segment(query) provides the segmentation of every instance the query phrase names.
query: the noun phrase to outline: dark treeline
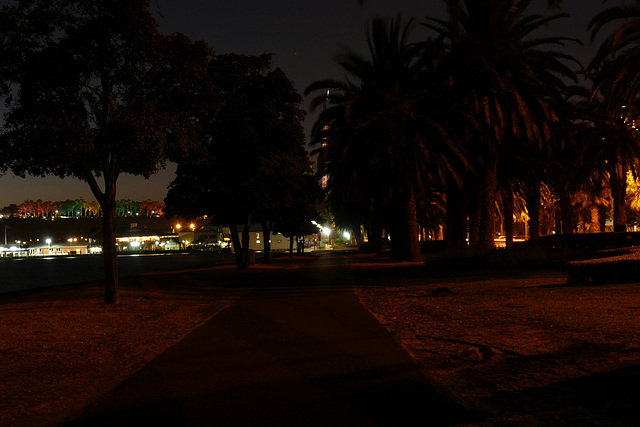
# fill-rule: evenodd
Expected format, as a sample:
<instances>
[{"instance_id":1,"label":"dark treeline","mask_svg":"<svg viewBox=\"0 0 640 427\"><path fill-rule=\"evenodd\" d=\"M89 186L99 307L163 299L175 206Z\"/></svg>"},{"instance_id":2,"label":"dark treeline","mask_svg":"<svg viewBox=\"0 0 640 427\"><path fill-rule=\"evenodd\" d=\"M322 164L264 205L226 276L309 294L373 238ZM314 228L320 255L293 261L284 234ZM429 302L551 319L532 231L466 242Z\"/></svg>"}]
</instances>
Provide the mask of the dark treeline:
<instances>
[{"instance_id":1,"label":"dark treeline","mask_svg":"<svg viewBox=\"0 0 640 427\"><path fill-rule=\"evenodd\" d=\"M0 166L17 174L72 176L87 182L102 213L106 303L118 302L117 258L115 252L115 216L131 209L117 205L117 180L122 173L148 177L172 160L179 165L165 201L167 216L196 217L205 216L231 229L239 269L248 266L248 231L251 224L261 224L266 242L273 229L291 237L315 232L310 223L322 211L340 227L352 228L357 238L364 227L374 249L381 247L381 236L391 236L391 252L396 259L419 260L418 230L444 230L448 248L469 247L480 254L493 248L498 219L510 245L514 235L514 216L528 219L530 238L536 239L552 215L556 232L572 233L588 219L592 230L602 230L605 219L611 215L615 230L627 229L628 184L636 188L640 152L637 133L640 19L638 2L612 7L595 16L588 28L594 38L610 21L621 24L603 43L590 64L580 64L568 54L572 39L547 35L567 16L550 8L548 16L528 14L529 0L447 0L449 15L404 21L400 18L374 20L368 29L369 55L346 53L336 58L348 77L343 80L323 80L310 85L306 92L315 96L310 108L322 109L311 136L320 157L315 178L304 145L302 98L282 70L271 67L271 56L217 55L205 42L159 31L148 0L33 0L0 8L0 96L7 108L0 137ZM418 26L428 34L416 43L409 41L410 30ZM325 196L319 191L319 177L326 181Z\"/></svg>"},{"instance_id":2,"label":"dark treeline","mask_svg":"<svg viewBox=\"0 0 640 427\"><path fill-rule=\"evenodd\" d=\"M346 227L363 224L375 246L380 246L381 228L391 235L392 255L399 259L419 260L418 225L430 231L444 227L447 248L468 248L481 254L493 248L498 226L505 231L507 247L513 243L515 216L528 220L530 239L537 239L542 231L573 234L579 228L603 232L606 219L612 217L614 231L627 230L627 208L636 206L630 199L638 197L627 185L637 188L640 148L636 129L640 67L640 7L637 1L609 8L595 16L586 29L594 39L606 23L617 22L620 27L607 37L589 64L581 64L568 53L576 40L561 36L562 22L567 15L550 7L562 2L550 2L549 16L528 14L529 1L472 0L448 0L448 17L428 17L418 23L397 18L373 20L368 31L369 56L347 53L336 57L348 79L320 81L310 85L305 92L316 94L311 108L322 109L312 135L320 160L320 173L326 176L328 195L336 221ZM409 42L409 34L419 24L428 35L417 42Z\"/></svg>"},{"instance_id":3,"label":"dark treeline","mask_svg":"<svg viewBox=\"0 0 640 427\"><path fill-rule=\"evenodd\" d=\"M251 223L262 223L266 241L274 228L288 236L308 234L315 200L319 198L304 145L302 99L282 71L271 67L270 56L217 55L205 41L192 41L182 33L162 34L146 0L36 0L28 2L17 1L0 9L0 97L7 108L0 137L0 169L20 174L72 176L87 182L99 206L102 217L103 254L105 273L105 302L119 302L115 228L119 207L116 196L118 178L124 173L148 177L170 161L178 163L178 173L166 199L167 214L192 217L207 216L231 229L239 269L248 265L248 233Z\"/></svg>"}]
</instances>

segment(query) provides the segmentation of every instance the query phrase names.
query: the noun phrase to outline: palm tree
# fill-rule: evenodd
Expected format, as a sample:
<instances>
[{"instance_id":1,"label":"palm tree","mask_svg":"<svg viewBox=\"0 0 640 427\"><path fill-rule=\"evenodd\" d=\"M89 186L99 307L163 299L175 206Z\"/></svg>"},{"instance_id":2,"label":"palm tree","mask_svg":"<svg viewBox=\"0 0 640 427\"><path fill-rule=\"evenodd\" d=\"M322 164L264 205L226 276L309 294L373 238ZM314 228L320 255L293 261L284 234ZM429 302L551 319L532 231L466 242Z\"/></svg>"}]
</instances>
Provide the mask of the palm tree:
<instances>
[{"instance_id":1,"label":"palm tree","mask_svg":"<svg viewBox=\"0 0 640 427\"><path fill-rule=\"evenodd\" d=\"M598 95L589 102L589 115L585 117L581 134L582 147L579 158L583 167L590 166L593 172L603 174L608 178L613 204L613 215L614 231L626 231L627 224L626 211L627 175L630 170L635 178L640 172L640 136L633 123L640 115L640 109L637 103L626 105L617 112L607 110L611 105L610 97L607 101L607 91L602 97L604 86L600 86Z\"/></svg>"},{"instance_id":2,"label":"palm tree","mask_svg":"<svg viewBox=\"0 0 640 427\"><path fill-rule=\"evenodd\" d=\"M636 130L636 124L640 116L640 1L636 0L632 4L611 7L597 14L589 23L592 41L607 23L623 20L620 26L603 41L589 66L588 75L593 81L591 98L592 102L591 111L598 111L589 128L589 156L605 162L600 167L608 172L614 211L614 231L626 231L626 206L625 201L628 170L635 175L639 172L640 138Z\"/></svg>"},{"instance_id":3,"label":"palm tree","mask_svg":"<svg viewBox=\"0 0 640 427\"><path fill-rule=\"evenodd\" d=\"M325 80L311 84L305 92L323 91L312 102L312 109L328 104L326 110L320 114L313 131L315 144L326 144L320 155L321 165L328 176L328 191L341 191L344 198L357 194L365 206L385 211L392 238L392 253L396 258L415 261L420 259L418 236L416 197L424 187L424 183L443 178L447 172L454 173L456 161L464 163L464 157L455 145L448 132L436 119L434 96L428 78L432 69L428 60L433 58L433 51L409 43L408 38L412 23L404 24L398 16L388 23L382 19L374 19L368 32L369 60L351 52L340 56L336 60L349 76L345 81Z\"/></svg>"},{"instance_id":4,"label":"palm tree","mask_svg":"<svg viewBox=\"0 0 640 427\"><path fill-rule=\"evenodd\" d=\"M447 52L439 65L440 74L448 78L452 98L456 103L456 107L473 119L464 134L467 147L475 156L477 191L470 191L480 195L476 208L470 206L470 218L478 217L478 233L474 234L474 224L470 222L470 242L474 243L472 236L477 235L478 249L485 250L493 247L496 209L497 173L500 146L509 141L519 144L528 143L542 147L551 137L551 124L557 120L553 109L556 96L553 88L558 85L559 77L574 75L564 62L573 58L559 52L543 49L549 45L562 45L570 39L556 37L546 38L530 38L535 31L555 20L567 15L557 14L548 17L524 14L531 0L509 1L487 0L448 0L449 20L429 18L425 25L435 31L447 45Z\"/></svg>"},{"instance_id":5,"label":"palm tree","mask_svg":"<svg viewBox=\"0 0 640 427\"><path fill-rule=\"evenodd\" d=\"M640 90L640 0L635 0L628 4L611 7L597 14L590 22L588 27L591 31L591 37L592 43L604 26L616 21L623 21L617 29L605 38L588 67L589 73L594 82L593 88L595 94L603 88L607 93L607 111L617 111L637 98Z\"/></svg>"}]
</instances>

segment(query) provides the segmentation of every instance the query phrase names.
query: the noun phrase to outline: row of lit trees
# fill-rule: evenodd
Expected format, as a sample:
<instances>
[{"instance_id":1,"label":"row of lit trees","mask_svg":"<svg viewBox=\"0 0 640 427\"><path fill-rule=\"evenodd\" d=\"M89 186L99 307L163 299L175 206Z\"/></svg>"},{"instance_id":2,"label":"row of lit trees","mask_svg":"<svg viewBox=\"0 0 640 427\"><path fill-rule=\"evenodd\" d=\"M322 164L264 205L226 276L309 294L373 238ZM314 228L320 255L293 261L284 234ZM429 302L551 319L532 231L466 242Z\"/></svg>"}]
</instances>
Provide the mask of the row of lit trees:
<instances>
[{"instance_id":1,"label":"row of lit trees","mask_svg":"<svg viewBox=\"0 0 640 427\"><path fill-rule=\"evenodd\" d=\"M9 216L12 215L23 217L98 217L102 216L102 211L99 203L95 201L87 201L81 198L72 200L58 201L26 200L19 205L13 204L2 209L2 213ZM121 199L116 201L116 215L124 217L129 216L144 216L148 217L157 216L163 216L165 206L163 202L154 201L149 199L139 202L128 199Z\"/></svg>"},{"instance_id":2,"label":"row of lit trees","mask_svg":"<svg viewBox=\"0 0 640 427\"><path fill-rule=\"evenodd\" d=\"M364 224L375 239L383 227L391 233L392 254L401 259L418 260L417 222L432 229L434 221L446 221L446 237L449 247L471 246L483 252L493 247L497 214L503 220L508 244L513 240L513 220L518 211L528 214L531 238L540 236L542 194L547 190L560 219L556 230L567 233L575 231L579 205L595 207L589 210L600 225L608 198L612 206L615 230L626 229L625 204L627 171L637 172L640 150L634 124L637 117L640 68L640 7L636 2L631 6L610 8L595 17L590 25L594 37L605 24L622 17L628 21L605 41L586 71L588 88L576 87L581 64L564 51L556 50L576 41L563 37L541 36L540 29L567 16L563 13L546 16L526 14L530 1L448 0L448 19L428 18L424 23L433 37L413 44L407 39L413 22L374 20L368 33L369 57L348 54L337 57L349 79L344 81L326 80L309 85L307 93L321 91L312 103L312 108L323 107L313 131L313 142L319 146L320 172L328 176L327 188L336 213L343 215L341 221Z\"/></svg>"}]
</instances>

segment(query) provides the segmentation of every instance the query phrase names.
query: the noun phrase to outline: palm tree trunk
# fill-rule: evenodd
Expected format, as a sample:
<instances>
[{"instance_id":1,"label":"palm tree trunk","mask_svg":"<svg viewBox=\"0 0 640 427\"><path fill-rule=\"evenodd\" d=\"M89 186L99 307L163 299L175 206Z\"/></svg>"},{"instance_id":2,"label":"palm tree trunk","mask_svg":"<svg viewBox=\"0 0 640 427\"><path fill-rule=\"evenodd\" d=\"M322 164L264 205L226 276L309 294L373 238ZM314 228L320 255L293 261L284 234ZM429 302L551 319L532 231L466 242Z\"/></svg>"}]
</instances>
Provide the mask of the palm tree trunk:
<instances>
[{"instance_id":1,"label":"palm tree trunk","mask_svg":"<svg viewBox=\"0 0 640 427\"><path fill-rule=\"evenodd\" d=\"M445 237L447 249L456 249L466 246L467 223L466 216L466 198L463 190L459 188L453 180L449 180L447 184L446 205L446 220Z\"/></svg>"},{"instance_id":2,"label":"palm tree trunk","mask_svg":"<svg viewBox=\"0 0 640 427\"><path fill-rule=\"evenodd\" d=\"M536 182L534 185L530 185L526 193L526 201L529 218L529 240L538 240L540 236L540 215L541 193L540 183Z\"/></svg>"},{"instance_id":3,"label":"palm tree trunk","mask_svg":"<svg viewBox=\"0 0 640 427\"><path fill-rule=\"evenodd\" d=\"M611 193L613 201L613 220L614 232L625 232L627 224L626 205L626 188L627 184L626 179L626 171L622 162L618 162L610 167L610 181Z\"/></svg>"},{"instance_id":4,"label":"palm tree trunk","mask_svg":"<svg viewBox=\"0 0 640 427\"><path fill-rule=\"evenodd\" d=\"M513 246L514 238L514 204L515 204L513 192L512 192L511 188L507 188L505 192L503 208L503 216L505 236L505 244L507 248L511 248Z\"/></svg>"},{"instance_id":5,"label":"palm tree trunk","mask_svg":"<svg viewBox=\"0 0 640 427\"><path fill-rule=\"evenodd\" d=\"M406 204L407 222L407 247L408 253L407 260L413 262L422 261L418 232L417 209L415 194L412 186L410 193L409 199Z\"/></svg>"},{"instance_id":6,"label":"palm tree trunk","mask_svg":"<svg viewBox=\"0 0 640 427\"><path fill-rule=\"evenodd\" d=\"M394 259L414 262L421 261L421 257L418 236L417 209L413 186L410 186L402 204L402 208L395 214L395 225L392 236L391 245L392 245L391 252Z\"/></svg>"},{"instance_id":7,"label":"palm tree trunk","mask_svg":"<svg viewBox=\"0 0 640 427\"><path fill-rule=\"evenodd\" d=\"M563 233L562 216L562 212L561 203L557 202L554 207L554 228L555 234L559 235Z\"/></svg>"},{"instance_id":8,"label":"palm tree trunk","mask_svg":"<svg viewBox=\"0 0 640 427\"><path fill-rule=\"evenodd\" d=\"M494 150L487 154L485 165L483 165L481 185L482 206L480 226L480 232L478 244L478 250L482 252L490 250L495 247L494 236L495 235L496 201L497 177L497 155Z\"/></svg>"},{"instance_id":9,"label":"palm tree trunk","mask_svg":"<svg viewBox=\"0 0 640 427\"><path fill-rule=\"evenodd\" d=\"M469 215L468 226L469 230L468 232L469 246L473 248L477 248L480 237L480 233L482 213L482 199L479 193L479 188L477 184L473 183L470 186L468 193L468 217Z\"/></svg>"},{"instance_id":10,"label":"palm tree trunk","mask_svg":"<svg viewBox=\"0 0 640 427\"><path fill-rule=\"evenodd\" d=\"M598 207L598 218L601 232L606 232L607 209L606 207L602 205Z\"/></svg>"},{"instance_id":11,"label":"palm tree trunk","mask_svg":"<svg viewBox=\"0 0 640 427\"><path fill-rule=\"evenodd\" d=\"M563 189L560 193L560 200L561 220L562 234L575 234L577 229L577 222L575 209L571 201L571 196L568 190Z\"/></svg>"},{"instance_id":12,"label":"palm tree trunk","mask_svg":"<svg viewBox=\"0 0 640 427\"><path fill-rule=\"evenodd\" d=\"M590 225L592 234L593 233L599 233L603 230L600 230L599 211L597 206L593 204L590 208L590 214L591 218Z\"/></svg>"}]
</instances>

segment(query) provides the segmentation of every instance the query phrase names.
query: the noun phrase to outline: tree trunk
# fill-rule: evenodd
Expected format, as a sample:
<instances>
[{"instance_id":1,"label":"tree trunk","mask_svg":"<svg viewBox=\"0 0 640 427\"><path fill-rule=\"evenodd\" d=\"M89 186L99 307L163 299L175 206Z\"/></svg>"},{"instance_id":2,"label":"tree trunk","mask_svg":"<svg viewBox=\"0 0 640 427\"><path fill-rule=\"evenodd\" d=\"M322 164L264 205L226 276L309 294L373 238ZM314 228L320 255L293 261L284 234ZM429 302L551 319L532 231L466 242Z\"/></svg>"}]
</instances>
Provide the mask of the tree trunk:
<instances>
[{"instance_id":1,"label":"tree trunk","mask_svg":"<svg viewBox=\"0 0 640 427\"><path fill-rule=\"evenodd\" d=\"M381 235L382 233L382 229L379 225L375 219L371 219L368 223L367 229L368 241L371 246L372 252L378 252L382 251L382 239Z\"/></svg>"},{"instance_id":2,"label":"tree trunk","mask_svg":"<svg viewBox=\"0 0 640 427\"><path fill-rule=\"evenodd\" d=\"M391 242L392 248L391 252L394 259L415 262L421 261L422 257L421 258L418 236L417 210L414 191L412 186L410 186L402 204L402 208L396 211L394 217L394 227Z\"/></svg>"},{"instance_id":3,"label":"tree trunk","mask_svg":"<svg viewBox=\"0 0 640 427\"><path fill-rule=\"evenodd\" d=\"M296 245L297 255L301 255L303 254L303 250L302 245L300 240L300 236L296 236Z\"/></svg>"},{"instance_id":4,"label":"tree trunk","mask_svg":"<svg viewBox=\"0 0 640 427\"><path fill-rule=\"evenodd\" d=\"M469 246L473 248L477 248L480 239L480 235L482 212L482 199L479 186L475 183L473 179L469 179L469 191L467 192L468 198L468 229L469 227L468 236Z\"/></svg>"},{"instance_id":5,"label":"tree trunk","mask_svg":"<svg viewBox=\"0 0 640 427\"><path fill-rule=\"evenodd\" d=\"M289 237L290 242L289 243L289 258L293 258L293 253L294 241L295 235L294 237L293 235Z\"/></svg>"},{"instance_id":6,"label":"tree trunk","mask_svg":"<svg viewBox=\"0 0 640 427\"><path fill-rule=\"evenodd\" d=\"M599 233L603 230L600 229L599 212L598 208L595 204L590 207L590 231L593 233Z\"/></svg>"},{"instance_id":7,"label":"tree trunk","mask_svg":"<svg viewBox=\"0 0 640 427\"><path fill-rule=\"evenodd\" d=\"M103 238L103 260L105 279L105 303L110 304L117 304L119 300L118 265L117 260L116 237L115 214L115 188L101 199L101 204L103 212L102 230Z\"/></svg>"},{"instance_id":8,"label":"tree trunk","mask_svg":"<svg viewBox=\"0 0 640 427\"><path fill-rule=\"evenodd\" d=\"M601 232L606 232L607 211L607 207L602 205L598 207L598 218Z\"/></svg>"},{"instance_id":9,"label":"tree trunk","mask_svg":"<svg viewBox=\"0 0 640 427\"><path fill-rule=\"evenodd\" d=\"M407 261L414 262L418 262L422 261L418 232L417 208L414 189L412 185L406 205L406 226L407 250Z\"/></svg>"},{"instance_id":10,"label":"tree trunk","mask_svg":"<svg viewBox=\"0 0 640 427\"><path fill-rule=\"evenodd\" d=\"M610 181L611 193L613 201L613 222L614 232L626 232L627 226L626 203L626 188L627 184L626 179L626 172L623 163L619 162L610 168Z\"/></svg>"},{"instance_id":11,"label":"tree trunk","mask_svg":"<svg viewBox=\"0 0 640 427\"><path fill-rule=\"evenodd\" d=\"M554 228L555 234L559 235L563 233L562 216L562 211L560 202L556 202L554 209Z\"/></svg>"},{"instance_id":12,"label":"tree trunk","mask_svg":"<svg viewBox=\"0 0 640 427\"><path fill-rule=\"evenodd\" d=\"M535 184L529 186L528 190L526 192L526 201L529 218L529 240L539 240L540 234L540 217L541 195L540 183L536 182Z\"/></svg>"},{"instance_id":13,"label":"tree trunk","mask_svg":"<svg viewBox=\"0 0 640 427\"><path fill-rule=\"evenodd\" d=\"M509 187L505 193L504 198L503 211L504 220L505 243L507 249L513 247L514 239L514 200L513 193Z\"/></svg>"},{"instance_id":14,"label":"tree trunk","mask_svg":"<svg viewBox=\"0 0 640 427\"><path fill-rule=\"evenodd\" d=\"M232 241L233 245L237 268L241 270L242 258L242 245L239 234L238 229L236 224L230 224L229 227Z\"/></svg>"},{"instance_id":15,"label":"tree trunk","mask_svg":"<svg viewBox=\"0 0 640 427\"><path fill-rule=\"evenodd\" d=\"M234 252L236 260L237 270L246 269L249 265L249 241L250 239L249 230L251 222L251 215L248 215L245 222L242 233L242 236L240 236L237 225L231 223L229 227L234 248Z\"/></svg>"},{"instance_id":16,"label":"tree trunk","mask_svg":"<svg viewBox=\"0 0 640 427\"><path fill-rule=\"evenodd\" d=\"M249 267L250 263L249 249L250 235L249 231L251 223L251 215L248 215L244 225L242 236L242 248L241 252L242 258L242 265L237 268L242 269Z\"/></svg>"},{"instance_id":17,"label":"tree trunk","mask_svg":"<svg viewBox=\"0 0 640 427\"><path fill-rule=\"evenodd\" d=\"M478 243L478 250L484 252L495 248L495 229L496 207L497 171L497 156L495 152L489 152L486 158L486 162L483 166L480 193L482 197L482 205L480 225L480 233Z\"/></svg>"},{"instance_id":18,"label":"tree trunk","mask_svg":"<svg viewBox=\"0 0 640 427\"><path fill-rule=\"evenodd\" d=\"M561 218L562 230L562 234L575 234L577 229L577 222L576 215L574 207L571 202L571 196L567 190L561 192L560 196Z\"/></svg>"},{"instance_id":19,"label":"tree trunk","mask_svg":"<svg viewBox=\"0 0 640 427\"><path fill-rule=\"evenodd\" d=\"M464 192L457 185L451 178L447 184L446 205L446 225L444 235L447 249L454 249L466 246L467 224L467 218Z\"/></svg>"},{"instance_id":20,"label":"tree trunk","mask_svg":"<svg viewBox=\"0 0 640 427\"><path fill-rule=\"evenodd\" d=\"M271 237L272 225L267 221L262 221L261 223L263 234L263 238L264 242L263 247L264 248L263 261L264 264L270 264L271 242Z\"/></svg>"},{"instance_id":21,"label":"tree trunk","mask_svg":"<svg viewBox=\"0 0 640 427\"><path fill-rule=\"evenodd\" d=\"M363 239L363 234L361 229L359 225L356 227L352 228L353 237L357 246L362 246L364 242Z\"/></svg>"}]
</instances>

